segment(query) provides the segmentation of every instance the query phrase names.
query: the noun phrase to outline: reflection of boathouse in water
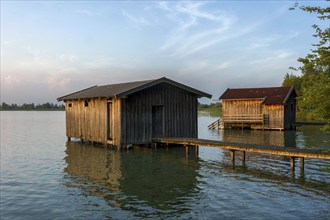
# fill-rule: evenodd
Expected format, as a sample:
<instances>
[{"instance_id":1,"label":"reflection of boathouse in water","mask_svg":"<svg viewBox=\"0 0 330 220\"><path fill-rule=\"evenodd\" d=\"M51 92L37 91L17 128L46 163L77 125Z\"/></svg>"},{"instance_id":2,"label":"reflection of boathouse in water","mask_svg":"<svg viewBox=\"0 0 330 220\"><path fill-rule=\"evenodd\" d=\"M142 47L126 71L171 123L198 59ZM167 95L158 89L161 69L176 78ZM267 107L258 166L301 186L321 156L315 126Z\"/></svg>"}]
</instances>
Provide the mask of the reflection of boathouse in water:
<instances>
[{"instance_id":1,"label":"reflection of boathouse in water","mask_svg":"<svg viewBox=\"0 0 330 220\"><path fill-rule=\"evenodd\" d=\"M281 132L270 130L252 130L246 129L242 130L232 129L222 129L221 131L222 141L227 142L231 142L245 144L253 144L269 146L275 146L295 148L297 147L296 139L296 135L295 131L288 130L288 131Z\"/></svg>"},{"instance_id":2,"label":"reflection of boathouse in water","mask_svg":"<svg viewBox=\"0 0 330 220\"><path fill-rule=\"evenodd\" d=\"M106 144L111 144L117 146L124 146L130 144L148 144L152 143L152 138L169 137L197 138L197 116L198 98L203 97L211 98L211 95L163 77L159 79L108 85L92 87L58 98L58 101L64 101L66 113L66 134L69 139L72 137Z\"/></svg>"},{"instance_id":3,"label":"reflection of boathouse in water","mask_svg":"<svg viewBox=\"0 0 330 220\"><path fill-rule=\"evenodd\" d=\"M196 159L192 160L183 156L185 153L183 148L173 148L168 152L162 148L157 149L157 153L153 154L154 149L146 148L135 148L127 153L120 151L115 151L100 147L78 142L67 142L66 149L67 147L65 160L67 164L65 172L75 177L75 181L78 188L85 190L93 196L103 197L111 206L119 206L125 208L124 206L135 205L136 201L143 201L151 207L166 210L170 206L175 209L175 204L179 203L181 198L184 198L197 190L197 174L200 165ZM86 182L86 189L83 188Z\"/></svg>"},{"instance_id":4,"label":"reflection of boathouse in water","mask_svg":"<svg viewBox=\"0 0 330 220\"><path fill-rule=\"evenodd\" d=\"M291 129L295 129L296 111L296 101L295 99L297 95L294 87L272 87L268 88L248 88L228 89L218 98L222 100L222 128L233 127L249 127L253 129L273 129L278 130Z\"/></svg>"}]
</instances>

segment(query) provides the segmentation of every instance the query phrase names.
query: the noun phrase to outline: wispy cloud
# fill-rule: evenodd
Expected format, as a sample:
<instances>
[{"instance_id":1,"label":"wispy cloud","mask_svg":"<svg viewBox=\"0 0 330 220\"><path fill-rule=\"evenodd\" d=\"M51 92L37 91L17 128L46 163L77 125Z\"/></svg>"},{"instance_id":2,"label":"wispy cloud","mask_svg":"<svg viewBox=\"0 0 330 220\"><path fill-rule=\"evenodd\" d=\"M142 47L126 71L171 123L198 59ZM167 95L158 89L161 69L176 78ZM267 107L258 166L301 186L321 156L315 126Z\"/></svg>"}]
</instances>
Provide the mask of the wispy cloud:
<instances>
[{"instance_id":1,"label":"wispy cloud","mask_svg":"<svg viewBox=\"0 0 330 220\"><path fill-rule=\"evenodd\" d=\"M251 65L270 63L274 63L276 61L287 59L291 57L294 53L290 51L282 50L278 50L280 51L275 51L260 59L257 59L250 62L248 63Z\"/></svg>"},{"instance_id":2,"label":"wispy cloud","mask_svg":"<svg viewBox=\"0 0 330 220\"><path fill-rule=\"evenodd\" d=\"M84 15L91 16L95 15L95 14L88 10L84 10L78 9L80 10L76 10L73 12Z\"/></svg>"},{"instance_id":3,"label":"wispy cloud","mask_svg":"<svg viewBox=\"0 0 330 220\"><path fill-rule=\"evenodd\" d=\"M124 10L122 10L122 15L129 19L135 26L137 28L141 28L139 27L143 26L151 24L143 17L137 17L131 14Z\"/></svg>"},{"instance_id":4,"label":"wispy cloud","mask_svg":"<svg viewBox=\"0 0 330 220\"><path fill-rule=\"evenodd\" d=\"M299 36L300 34L300 33L293 31L288 32L290 33L282 34L271 35L264 37L258 37L252 38L252 43L251 43L244 49L252 50L256 49L269 47L273 45L276 41L277 45L278 43L282 43L293 39Z\"/></svg>"},{"instance_id":5,"label":"wispy cloud","mask_svg":"<svg viewBox=\"0 0 330 220\"><path fill-rule=\"evenodd\" d=\"M171 55L182 56L189 55L210 47L214 45L227 38L223 37L224 33L230 29L237 19L236 17L223 11L217 10L204 10L203 7L206 6L206 2L180 2L176 4L165 2L159 2L158 8L166 12L166 17L174 22L174 27L164 43L160 48L160 50L173 53Z\"/></svg>"}]
</instances>

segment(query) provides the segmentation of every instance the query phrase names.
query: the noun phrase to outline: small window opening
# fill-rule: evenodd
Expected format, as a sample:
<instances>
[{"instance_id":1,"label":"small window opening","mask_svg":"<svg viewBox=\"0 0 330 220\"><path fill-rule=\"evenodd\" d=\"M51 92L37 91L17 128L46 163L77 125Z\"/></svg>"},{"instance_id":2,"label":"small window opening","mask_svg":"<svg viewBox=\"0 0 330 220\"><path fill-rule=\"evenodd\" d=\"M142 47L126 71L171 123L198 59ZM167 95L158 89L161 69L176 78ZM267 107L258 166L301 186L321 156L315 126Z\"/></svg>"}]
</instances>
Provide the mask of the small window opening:
<instances>
[{"instance_id":1,"label":"small window opening","mask_svg":"<svg viewBox=\"0 0 330 220\"><path fill-rule=\"evenodd\" d=\"M69 102L68 107L72 107L72 103L70 103Z\"/></svg>"},{"instance_id":2,"label":"small window opening","mask_svg":"<svg viewBox=\"0 0 330 220\"><path fill-rule=\"evenodd\" d=\"M85 105L84 103L85 107L88 107L88 100L85 100Z\"/></svg>"}]
</instances>

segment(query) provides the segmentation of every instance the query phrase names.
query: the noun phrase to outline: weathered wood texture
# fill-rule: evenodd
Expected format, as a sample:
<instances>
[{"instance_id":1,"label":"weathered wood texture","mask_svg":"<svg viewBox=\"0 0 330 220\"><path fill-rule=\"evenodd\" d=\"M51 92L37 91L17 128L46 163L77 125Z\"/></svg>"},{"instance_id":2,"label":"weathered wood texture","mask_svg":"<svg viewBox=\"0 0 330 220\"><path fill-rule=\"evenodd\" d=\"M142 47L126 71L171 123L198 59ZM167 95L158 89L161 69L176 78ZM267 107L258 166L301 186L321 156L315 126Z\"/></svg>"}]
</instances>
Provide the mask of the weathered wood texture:
<instances>
[{"instance_id":1,"label":"weathered wood texture","mask_svg":"<svg viewBox=\"0 0 330 220\"><path fill-rule=\"evenodd\" d=\"M277 129L281 130L286 129L290 129L294 128L295 117L296 111L295 98L293 92L284 106L284 104L270 105L264 105L262 99L246 100L223 100L222 107L223 116L222 117L223 127L226 127L226 125L234 125L241 126L244 124L257 129ZM264 120L261 120L261 114Z\"/></svg>"},{"instance_id":2,"label":"weathered wood texture","mask_svg":"<svg viewBox=\"0 0 330 220\"><path fill-rule=\"evenodd\" d=\"M162 126L157 130L161 132L161 137L174 137L197 138L197 95L191 93L179 88L165 83L162 83L157 85L131 94L124 98L107 100L107 99L96 98L77 100L66 100L66 136L107 144L112 144L118 146L129 144L139 144L152 143L153 133L152 128L156 126ZM155 106L162 110L162 114L156 117L161 117L162 124L158 125L153 122L153 109ZM88 102L88 106L86 106L85 102Z\"/></svg>"},{"instance_id":3,"label":"weathered wood texture","mask_svg":"<svg viewBox=\"0 0 330 220\"><path fill-rule=\"evenodd\" d=\"M295 127L294 122L295 124L296 118L296 101L295 97L293 93L292 92L284 106L284 128L287 129L294 129Z\"/></svg>"},{"instance_id":4,"label":"weathered wood texture","mask_svg":"<svg viewBox=\"0 0 330 220\"><path fill-rule=\"evenodd\" d=\"M278 155L292 157L315 158L322 159L330 159L330 152L325 152L313 150L284 147L274 146L270 146L251 144L244 144L231 142L227 142L211 140L202 139L186 138L157 138L152 140L157 143L175 144L186 145L194 145L214 147L236 151L234 150L252 152L268 154Z\"/></svg>"},{"instance_id":5,"label":"weathered wood texture","mask_svg":"<svg viewBox=\"0 0 330 220\"><path fill-rule=\"evenodd\" d=\"M97 99L83 100L71 100L66 102L66 135L69 137L79 138L83 140L96 141L94 142L107 143L107 99ZM88 106L85 106L85 101L88 101Z\"/></svg>"},{"instance_id":6,"label":"weathered wood texture","mask_svg":"<svg viewBox=\"0 0 330 220\"><path fill-rule=\"evenodd\" d=\"M223 115L258 115L262 114L262 109L261 104L263 100L261 99L257 99L253 100L223 100L222 105Z\"/></svg>"},{"instance_id":7,"label":"weathered wood texture","mask_svg":"<svg viewBox=\"0 0 330 220\"><path fill-rule=\"evenodd\" d=\"M140 91L129 96L124 100L123 104L125 109L122 124L122 143L129 144L151 143L153 137L152 126L153 128L152 111L153 106L163 106L163 125L158 125L163 127L163 137L178 137L197 138L197 96L191 93L189 93L179 88L164 83L144 90Z\"/></svg>"},{"instance_id":8,"label":"weathered wood texture","mask_svg":"<svg viewBox=\"0 0 330 220\"><path fill-rule=\"evenodd\" d=\"M284 109L283 105L263 105L263 113L267 115L268 117L268 119L267 128L274 129L284 129L284 113L283 109Z\"/></svg>"}]
</instances>

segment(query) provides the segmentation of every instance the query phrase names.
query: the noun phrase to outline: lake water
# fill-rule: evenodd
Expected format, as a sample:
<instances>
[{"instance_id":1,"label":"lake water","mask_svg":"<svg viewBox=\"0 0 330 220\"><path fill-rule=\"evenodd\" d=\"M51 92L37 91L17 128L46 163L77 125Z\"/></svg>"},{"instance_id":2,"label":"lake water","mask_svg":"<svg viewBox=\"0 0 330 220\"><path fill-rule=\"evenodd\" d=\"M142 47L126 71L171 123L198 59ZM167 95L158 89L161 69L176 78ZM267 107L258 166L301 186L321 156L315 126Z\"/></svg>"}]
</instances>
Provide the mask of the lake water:
<instances>
[{"instance_id":1,"label":"lake water","mask_svg":"<svg viewBox=\"0 0 330 220\"><path fill-rule=\"evenodd\" d=\"M236 161L236 166L232 166L229 153L220 149L205 147L200 147L198 160L193 152L187 157L183 148L133 148L128 151L117 151L86 143L74 142L67 143L65 135L65 112L1 112L1 170L0 219L165 219L319 219L330 219L330 160L305 159L305 176L299 176L299 167L294 177L290 172L289 160L284 157L247 153L246 167L241 165L239 157ZM218 140L277 145L285 147L320 149L330 149L329 144L330 136L321 133L318 127L302 127L295 131L267 131L229 130L224 131L208 130L207 125L216 119L206 116L199 116L199 137Z\"/></svg>"}]
</instances>

